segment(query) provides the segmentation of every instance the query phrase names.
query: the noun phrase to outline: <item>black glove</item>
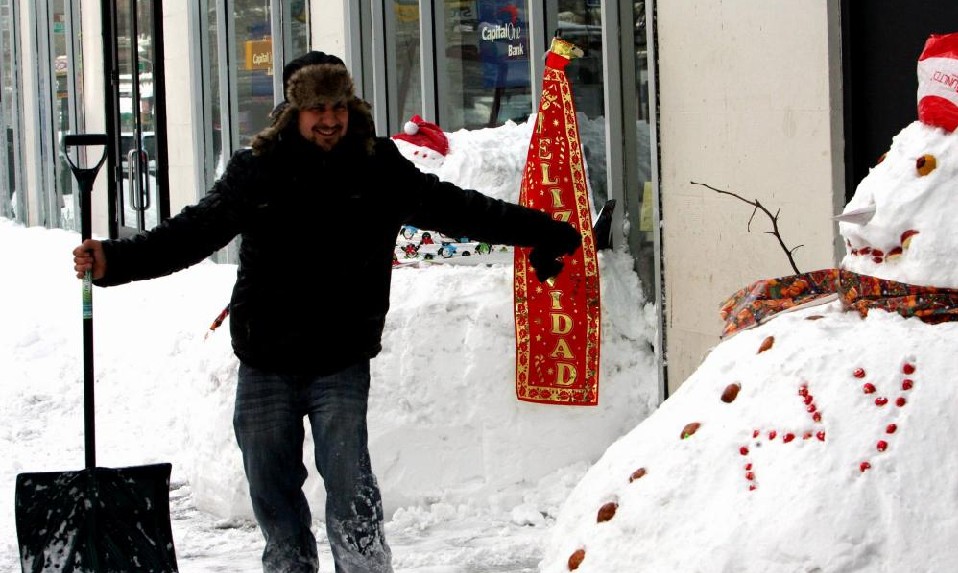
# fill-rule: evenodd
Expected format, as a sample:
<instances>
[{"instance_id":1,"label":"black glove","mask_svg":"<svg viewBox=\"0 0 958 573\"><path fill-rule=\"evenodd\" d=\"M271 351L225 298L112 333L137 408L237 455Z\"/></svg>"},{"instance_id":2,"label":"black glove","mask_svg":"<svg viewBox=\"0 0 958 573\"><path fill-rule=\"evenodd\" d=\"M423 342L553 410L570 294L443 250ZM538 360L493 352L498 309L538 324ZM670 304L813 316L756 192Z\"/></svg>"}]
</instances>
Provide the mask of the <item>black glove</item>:
<instances>
[{"instance_id":1,"label":"black glove","mask_svg":"<svg viewBox=\"0 0 958 573\"><path fill-rule=\"evenodd\" d=\"M561 272L563 265L560 259L561 256L574 254L581 246L581 234L569 223L554 221L554 225L549 227L549 235L534 247L529 255L529 262L534 269L539 282L544 282L549 279L556 276Z\"/></svg>"}]
</instances>

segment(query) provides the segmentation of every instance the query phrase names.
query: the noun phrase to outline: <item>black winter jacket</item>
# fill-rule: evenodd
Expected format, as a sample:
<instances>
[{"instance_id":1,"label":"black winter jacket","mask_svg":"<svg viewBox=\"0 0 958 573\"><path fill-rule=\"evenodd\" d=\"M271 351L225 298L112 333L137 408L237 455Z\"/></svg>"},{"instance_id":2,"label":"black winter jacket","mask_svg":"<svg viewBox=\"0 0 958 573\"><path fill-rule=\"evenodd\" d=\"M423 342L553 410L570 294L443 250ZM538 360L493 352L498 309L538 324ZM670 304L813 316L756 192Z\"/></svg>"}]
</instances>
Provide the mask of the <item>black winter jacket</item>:
<instances>
[{"instance_id":1,"label":"black winter jacket","mask_svg":"<svg viewBox=\"0 0 958 573\"><path fill-rule=\"evenodd\" d=\"M348 139L328 153L302 139L293 129L286 129L270 151L258 155L247 149L234 154L224 174L204 198L154 229L131 238L104 242L108 273L96 285L107 286L163 276L195 264L227 244L236 234L241 236L238 271L229 306L232 343L236 356L253 367L284 374L329 374L378 353L388 306L393 253L397 235L404 224L498 244L534 246L555 238L564 226L543 213L463 189L420 171L400 154L390 138L373 138L372 143Z\"/></svg>"}]
</instances>

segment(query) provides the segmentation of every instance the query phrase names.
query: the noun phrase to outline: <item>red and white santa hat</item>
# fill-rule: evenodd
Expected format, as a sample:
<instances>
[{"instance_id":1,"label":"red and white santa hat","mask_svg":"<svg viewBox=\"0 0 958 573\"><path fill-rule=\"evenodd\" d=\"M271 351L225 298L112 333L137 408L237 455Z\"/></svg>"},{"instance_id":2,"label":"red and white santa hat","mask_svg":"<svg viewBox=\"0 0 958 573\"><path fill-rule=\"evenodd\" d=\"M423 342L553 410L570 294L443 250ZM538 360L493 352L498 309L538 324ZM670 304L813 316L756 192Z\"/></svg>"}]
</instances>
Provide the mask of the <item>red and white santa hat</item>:
<instances>
[{"instance_id":1,"label":"red and white santa hat","mask_svg":"<svg viewBox=\"0 0 958 573\"><path fill-rule=\"evenodd\" d=\"M415 145L427 148L444 157L449 152L449 144L446 135L438 125L425 121L422 117L417 114L404 124L403 132L392 136L393 139L402 140Z\"/></svg>"},{"instance_id":2,"label":"red and white santa hat","mask_svg":"<svg viewBox=\"0 0 958 573\"><path fill-rule=\"evenodd\" d=\"M918 98L918 114L921 121L929 125L941 127L950 132L958 128L958 33L942 35L933 35L928 38L918 63L918 77L919 81Z\"/></svg>"}]
</instances>

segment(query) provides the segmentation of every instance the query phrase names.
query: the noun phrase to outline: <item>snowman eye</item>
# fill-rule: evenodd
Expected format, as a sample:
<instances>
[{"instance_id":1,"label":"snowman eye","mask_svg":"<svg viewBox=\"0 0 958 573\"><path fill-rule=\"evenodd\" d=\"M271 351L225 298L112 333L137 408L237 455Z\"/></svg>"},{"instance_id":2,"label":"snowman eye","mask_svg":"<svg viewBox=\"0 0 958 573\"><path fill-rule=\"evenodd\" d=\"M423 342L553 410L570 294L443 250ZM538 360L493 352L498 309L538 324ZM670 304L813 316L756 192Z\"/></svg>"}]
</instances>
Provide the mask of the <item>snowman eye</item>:
<instances>
[{"instance_id":1,"label":"snowman eye","mask_svg":"<svg viewBox=\"0 0 958 573\"><path fill-rule=\"evenodd\" d=\"M925 176L932 172L936 167L936 160L934 156L929 154L926 154L916 160L916 168L919 176Z\"/></svg>"}]
</instances>

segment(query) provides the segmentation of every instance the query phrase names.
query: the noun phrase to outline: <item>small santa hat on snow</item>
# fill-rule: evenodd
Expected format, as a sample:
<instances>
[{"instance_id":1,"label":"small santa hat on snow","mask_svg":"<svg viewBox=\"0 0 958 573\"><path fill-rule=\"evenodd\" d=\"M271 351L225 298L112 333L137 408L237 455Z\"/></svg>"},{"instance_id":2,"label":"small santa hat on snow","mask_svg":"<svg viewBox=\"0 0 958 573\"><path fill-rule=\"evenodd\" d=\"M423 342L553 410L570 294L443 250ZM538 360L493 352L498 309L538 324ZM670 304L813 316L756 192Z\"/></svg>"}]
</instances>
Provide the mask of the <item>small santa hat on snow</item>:
<instances>
[{"instance_id":1,"label":"small santa hat on snow","mask_svg":"<svg viewBox=\"0 0 958 573\"><path fill-rule=\"evenodd\" d=\"M393 139L402 140L412 144L430 149L441 156L445 156L449 150L449 144L446 135L438 125L425 121L422 117L417 114L404 124L403 132L392 136Z\"/></svg>"}]
</instances>

